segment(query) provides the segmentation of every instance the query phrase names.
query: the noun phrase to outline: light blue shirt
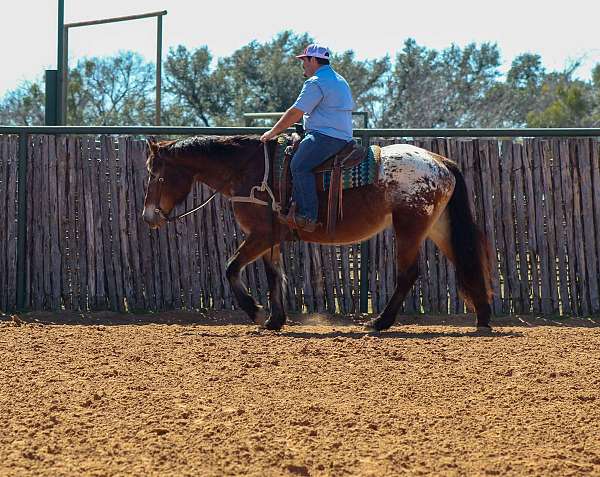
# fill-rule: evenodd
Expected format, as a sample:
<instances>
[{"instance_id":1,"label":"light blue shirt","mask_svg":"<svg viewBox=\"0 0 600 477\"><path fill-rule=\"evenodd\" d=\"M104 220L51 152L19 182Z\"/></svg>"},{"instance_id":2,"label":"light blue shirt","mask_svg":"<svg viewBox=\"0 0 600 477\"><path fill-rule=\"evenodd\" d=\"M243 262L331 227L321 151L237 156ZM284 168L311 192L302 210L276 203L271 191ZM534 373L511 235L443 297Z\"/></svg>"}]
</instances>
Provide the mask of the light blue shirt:
<instances>
[{"instance_id":1,"label":"light blue shirt","mask_svg":"<svg viewBox=\"0 0 600 477\"><path fill-rule=\"evenodd\" d=\"M349 141L352 137L352 112L354 104L349 85L344 78L333 70L330 65L322 65L313 76L306 80L296 102L291 106L304 112L303 118L304 128L307 132L316 131L332 137Z\"/></svg>"}]
</instances>

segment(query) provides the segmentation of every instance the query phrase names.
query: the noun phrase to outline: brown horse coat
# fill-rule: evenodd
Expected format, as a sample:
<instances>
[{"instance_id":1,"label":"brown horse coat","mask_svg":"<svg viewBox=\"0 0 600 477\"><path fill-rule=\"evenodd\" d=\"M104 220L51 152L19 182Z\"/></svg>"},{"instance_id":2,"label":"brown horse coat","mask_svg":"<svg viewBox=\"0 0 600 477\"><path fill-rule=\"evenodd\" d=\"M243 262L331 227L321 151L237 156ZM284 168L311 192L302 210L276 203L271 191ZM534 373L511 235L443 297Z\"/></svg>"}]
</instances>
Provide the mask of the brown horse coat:
<instances>
[{"instance_id":1,"label":"brown horse coat","mask_svg":"<svg viewBox=\"0 0 600 477\"><path fill-rule=\"evenodd\" d=\"M456 267L459 287L465 299L477 313L477 326L483 328L489 327L490 305L489 260L485 238L474 222L469 206L467 191L463 177L455 163L441 156L408 144L397 144L381 148L381 161L375 184L344 190L343 217L332 234L328 234L323 223L312 233L299 231L301 240L327 244L348 244L365 240L391 225L395 230L397 277L396 290L382 313L369 326L380 331L391 326L406 294L417 278L419 248L426 238L431 238ZM152 227L160 227L175 205L183 201L191 189L193 182L198 180L228 196L248 196L252 188L261 183L265 169L262 143L255 137L237 136L228 138L212 137L199 137L161 143L149 143L148 167L150 175L143 213L144 220ZM280 329L285 321L281 289L280 242L293 239L291 232L274 218L272 208L251 203L235 202L233 206L235 218L247 237L228 262L227 275L238 302L252 320L273 329ZM243 266L263 256L270 286L271 316L267 321L263 310L247 292L239 277ZM326 213L326 193L319 193L319 216L321 223ZM257 198L269 201L267 192L258 192ZM275 144L273 140L270 146L272 157Z\"/></svg>"}]
</instances>

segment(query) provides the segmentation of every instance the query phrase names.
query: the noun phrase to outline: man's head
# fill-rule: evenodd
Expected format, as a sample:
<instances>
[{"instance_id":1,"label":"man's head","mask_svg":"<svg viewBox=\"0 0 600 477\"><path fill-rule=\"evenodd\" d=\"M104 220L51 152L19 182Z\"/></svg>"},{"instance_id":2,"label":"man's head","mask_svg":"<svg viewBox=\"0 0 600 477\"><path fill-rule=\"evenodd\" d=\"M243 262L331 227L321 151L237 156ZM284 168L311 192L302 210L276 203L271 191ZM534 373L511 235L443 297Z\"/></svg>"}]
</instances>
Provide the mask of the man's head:
<instances>
[{"instance_id":1,"label":"man's head","mask_svg":"<svg viewBox=\"0 0 600 477\"><path fill-rule=\"evenodd\" d=\"M295 56L303 62L304 75L306 78L313 76L317 69L324 65L329 65L330 52L327 47L317 44L311 44L307 46L302 54Z\"/></svg>"}]
</instances>

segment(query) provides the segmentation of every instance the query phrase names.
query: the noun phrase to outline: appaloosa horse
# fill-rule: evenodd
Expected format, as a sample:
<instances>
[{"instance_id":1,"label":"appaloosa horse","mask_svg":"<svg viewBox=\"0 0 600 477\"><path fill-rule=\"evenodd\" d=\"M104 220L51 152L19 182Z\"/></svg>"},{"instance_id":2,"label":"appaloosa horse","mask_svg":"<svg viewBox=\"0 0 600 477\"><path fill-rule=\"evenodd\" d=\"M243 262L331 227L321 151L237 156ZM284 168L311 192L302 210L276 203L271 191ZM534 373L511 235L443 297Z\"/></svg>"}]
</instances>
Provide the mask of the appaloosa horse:
<instances>
[{"instance_id":1,"label":"appaloosa horse","mask_svg":"<svg viewBox=\"0 0 600 477\"><path fill-rule=\"evenodd\" d=\"M370 329L383 330L393 325L399 308L418 275L418 258L420 246L429 237L454 265L460 292L465 301L477 314L477 329L489 330L491 292L488 248L486 239L473 220L464 179L456 164L451 160L412 145L396 144L381 148L381 161L375 183L343 191L343 217L332 234L321 223L313 233L298 231L301 240L326 244L348 244L363 241L392 224L395 234L397 275L395 291L381 314L367 324ZM295 239L289 228L276 220L269 199L271 187L265 187L267 157L274 155L276 140L264 146L255 135L229 137L193 137L177 141L149 142L148 170L150 174L142 218L154 229L165 224L172 209L186 198L195 181L200 181L229 198L234 198L233 207L235 218L247 237L228 261L226 274L239 305L253 321L269 329L280 330L287 319L283 306L280 243ZM262 307L249 295L240 277L241 269L261 256L264 261L270 291L271 315L267 320ZM319 199L319 217L325 217L327 194L321 192ZM251 195L255 199L244 202Z\"/></svg>"}]
</instances>

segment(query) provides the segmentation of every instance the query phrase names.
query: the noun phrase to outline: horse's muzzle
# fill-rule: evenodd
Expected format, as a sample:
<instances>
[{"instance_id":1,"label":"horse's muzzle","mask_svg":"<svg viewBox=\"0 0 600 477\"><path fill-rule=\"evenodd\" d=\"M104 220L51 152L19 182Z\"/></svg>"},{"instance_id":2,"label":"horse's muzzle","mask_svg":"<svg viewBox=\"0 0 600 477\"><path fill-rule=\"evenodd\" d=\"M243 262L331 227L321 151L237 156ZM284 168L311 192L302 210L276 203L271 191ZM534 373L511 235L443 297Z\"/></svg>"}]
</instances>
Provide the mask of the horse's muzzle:
<instances>
[{"instance_id":1,"label":"horse's muzzle","mask_svg":"<svg viewBox=\"0 0 600 477\"><path fill-rule=\"evenodd\" d=\"M166 221L163 215L160 210L155 207L151 206L147 206L143 208L142 218L152 229L156 229L162 226Z\"/></svg>"}]
</instances>

